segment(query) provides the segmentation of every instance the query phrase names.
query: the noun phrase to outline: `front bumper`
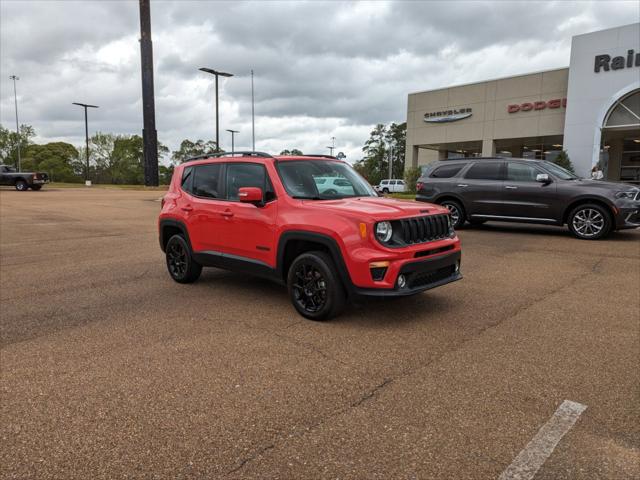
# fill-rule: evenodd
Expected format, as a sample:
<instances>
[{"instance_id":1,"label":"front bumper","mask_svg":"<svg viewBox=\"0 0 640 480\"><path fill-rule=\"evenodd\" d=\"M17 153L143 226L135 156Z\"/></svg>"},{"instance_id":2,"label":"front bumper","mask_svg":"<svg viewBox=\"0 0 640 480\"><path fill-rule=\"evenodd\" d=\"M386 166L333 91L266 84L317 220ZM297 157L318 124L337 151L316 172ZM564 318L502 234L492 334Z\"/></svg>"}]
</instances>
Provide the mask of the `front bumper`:
<instances>
[{"instance_id":1,"label":"front bumper","mask_svg":"<svg viewBox=\"0 0 640 480\"><path fill-rule=\"evenodd\" d=\"M45 184L50 182L50 180L48 179L32 179L32 184L40 185Z\"/></svg>"},{"instance_id":2,"label":"front bumper","mask_svg":"<svg viewBox=\"0 0 640 480\"><path fill-rule=\"evenodd\" d=\"M356 294L363 296L376 296L393 297L413 295L424 291L462 279L460 267L461 252L458 250L449 254L436 256L422 260L408 262L401 266L398 276L403 274L406 280L406 284L402 289L397 285L397 281L393 288L365 288L355 287Z\"/></svg>"},{"instance_id":3,"label":"front bumper","mask_svg":"<svg viewBox=\"0 0 640 480\"><path fill-rule=\"evenodd\" d=\"M631 207L619 208L619 212L616 218L616 229L631 229L640 227L640 201L637 207Z\"/></svg>"}]
</instances>

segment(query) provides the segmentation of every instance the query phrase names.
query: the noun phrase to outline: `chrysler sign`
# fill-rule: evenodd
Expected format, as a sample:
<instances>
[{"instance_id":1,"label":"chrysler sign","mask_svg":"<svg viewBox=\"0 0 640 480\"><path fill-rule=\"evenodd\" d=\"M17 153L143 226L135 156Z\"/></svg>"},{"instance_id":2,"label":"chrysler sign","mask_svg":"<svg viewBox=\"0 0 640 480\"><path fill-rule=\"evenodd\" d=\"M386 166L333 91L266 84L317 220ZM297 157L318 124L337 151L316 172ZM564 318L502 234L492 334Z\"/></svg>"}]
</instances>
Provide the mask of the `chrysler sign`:
<instances>
[{"instance_id":1,"label":"chrysler sign","mask_svg":"<svg viewBox=\"0 0 640 480\"><path fill-rule=\"evenodd\" d=\"M453 109L441 111L425 113L424 118L425 123L441 123L452 122L467 118L472 116L472 108L462 108L458 109Z\"/></svg>"}]
</instances>

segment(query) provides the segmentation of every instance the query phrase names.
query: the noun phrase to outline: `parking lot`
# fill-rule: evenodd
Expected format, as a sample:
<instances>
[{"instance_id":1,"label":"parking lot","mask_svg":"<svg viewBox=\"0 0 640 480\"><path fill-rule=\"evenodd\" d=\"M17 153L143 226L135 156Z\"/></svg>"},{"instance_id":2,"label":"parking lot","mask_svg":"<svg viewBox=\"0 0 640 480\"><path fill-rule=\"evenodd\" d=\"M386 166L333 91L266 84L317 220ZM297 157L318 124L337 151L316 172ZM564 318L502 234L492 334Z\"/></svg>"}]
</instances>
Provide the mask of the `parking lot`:
<instances>
[{"instance_id":1,"label":"parking lot","mask_svg":"<svg viewBox=\"0 0 640 480\"><path fill-rule=\"evenodd\" d=\"M176 285L167 274L155 231L160 191L44 188L41 192L0 191L1 386L0 463L3 478L195 478L498 479L567 399L587 407L535 474L535 479L640 478L640 231L617 232L603 242L576 241L564 228L492 224L462 231L464 280L411 298L373 301L349 308L342 316L328 323L315 323L297 316L283 287L212 268L194 285Z\"/></svg>"}]
</instances>

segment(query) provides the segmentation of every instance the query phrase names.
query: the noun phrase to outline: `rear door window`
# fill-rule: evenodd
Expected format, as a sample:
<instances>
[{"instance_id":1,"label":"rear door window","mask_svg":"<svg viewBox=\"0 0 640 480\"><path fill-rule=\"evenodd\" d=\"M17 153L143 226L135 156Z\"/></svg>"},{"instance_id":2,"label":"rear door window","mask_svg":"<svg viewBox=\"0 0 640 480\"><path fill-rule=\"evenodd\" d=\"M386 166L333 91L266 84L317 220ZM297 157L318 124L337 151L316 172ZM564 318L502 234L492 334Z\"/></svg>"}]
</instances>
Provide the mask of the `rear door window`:
<instances>
[{"instance_id":1,"label":"rear door window","mask_svg":"<svg viewBox=\"0 0 640 480\"><path fill-rule=\"evenodd\" d=\"M221 180L222 164L220 163L213 164L201 165L194 167L192 192L195 195L200 197L217 199L222 198L221 188L222 184Z\"/></svg>"},{"instance_id":2,"label":"rear door window","mask_svg":"<svg viewBox=\"0 0 640 480\"><path fill-rule=\"evenodd\" d=\"M483 162L478 162L472 165L466 173L465 177L466 179L489 180L502 180L502 162Z\"/></svg>"},{"instance_id":3,"label":"rear door window","mask_svg":"<svg viewBox=\"0 0 640 480\"><path fill-rule=\"evenodd\" d=\"M458 174L461 170L466 164L460 163L462 164L448 165L442 166L437 168L431 173L430 178L451 178Z\"/></svg>"}]
</instances>

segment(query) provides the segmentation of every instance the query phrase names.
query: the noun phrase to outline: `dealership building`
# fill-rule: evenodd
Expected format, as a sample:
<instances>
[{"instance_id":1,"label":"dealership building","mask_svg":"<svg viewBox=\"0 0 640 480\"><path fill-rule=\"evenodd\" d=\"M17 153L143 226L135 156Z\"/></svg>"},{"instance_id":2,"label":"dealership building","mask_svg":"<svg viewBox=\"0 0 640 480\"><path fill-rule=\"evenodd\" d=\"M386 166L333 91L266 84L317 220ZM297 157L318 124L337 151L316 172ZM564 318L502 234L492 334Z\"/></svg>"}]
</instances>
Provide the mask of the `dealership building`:
<instances>
[{"instance_id":1,"label":"dealership building","mask_svg":"<svg viewBox=\"0 0 640 480\"><path fill-rule=\"evenodd\" d=\"M552 160L563 150L567 152L578 174L586 177L595 165L602 170L606 179L640 183L640 23L572 37L570 67L458 86L408 94L406 166L421 166L439 159L479 156L523 157Z\"/></svg>"}]
</instances>

